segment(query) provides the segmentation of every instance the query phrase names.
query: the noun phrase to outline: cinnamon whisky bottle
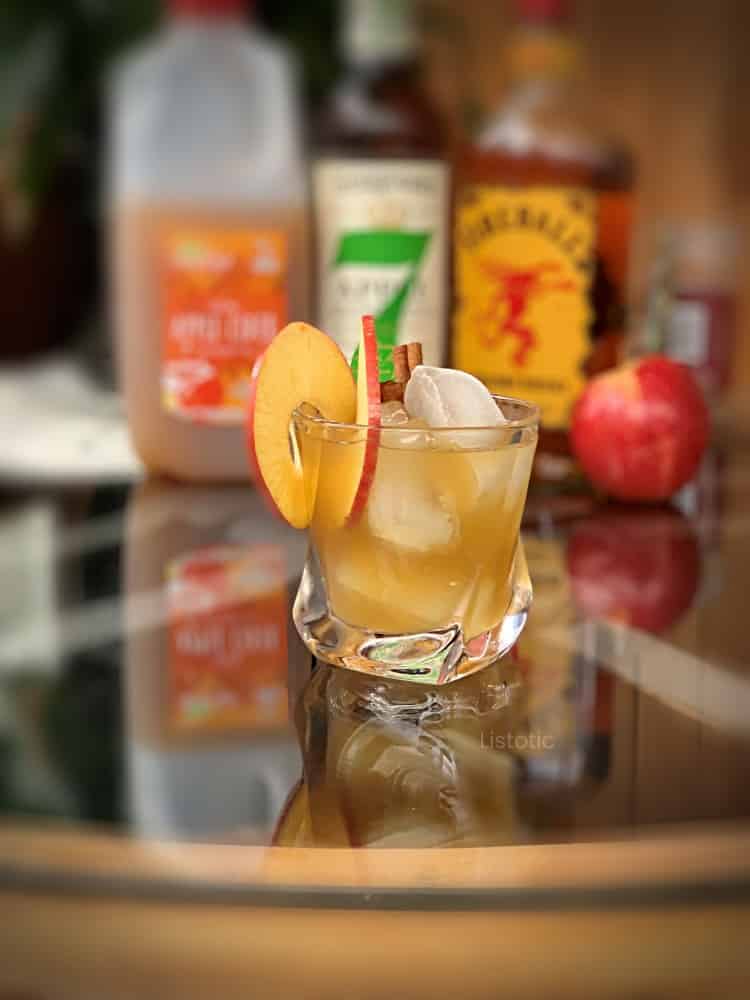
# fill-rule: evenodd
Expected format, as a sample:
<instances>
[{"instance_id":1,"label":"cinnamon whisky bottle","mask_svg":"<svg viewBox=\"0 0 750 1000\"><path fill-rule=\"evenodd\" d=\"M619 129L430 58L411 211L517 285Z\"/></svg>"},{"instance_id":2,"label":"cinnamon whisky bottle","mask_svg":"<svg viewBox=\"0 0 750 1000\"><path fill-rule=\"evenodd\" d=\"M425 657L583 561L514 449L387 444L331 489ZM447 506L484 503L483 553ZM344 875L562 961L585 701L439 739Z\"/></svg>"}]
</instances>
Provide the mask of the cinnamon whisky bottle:
<instances>
[{"instance_id":1,"label":"cinnamon whisky bottle","mask_svg":"<svg viewBox=\"0 0 750 1000\"><path fill-rule=\"evenodd\" d=\"M633 165L627 150L600 135L589 113L578 45L570 27L570 4L562 0L516 0L520 19L510 47L511 88L506 101L461 155L454 218L454 262L455 304L452 344L453 364L480 377L494 393L530 399L542 407L542 426L536 466L537 477L554 481L567 479L573 469L567 439L572 408L590 376L617 363L625 325L625 291L632 209Z\"/></svg>"}]
</instances>

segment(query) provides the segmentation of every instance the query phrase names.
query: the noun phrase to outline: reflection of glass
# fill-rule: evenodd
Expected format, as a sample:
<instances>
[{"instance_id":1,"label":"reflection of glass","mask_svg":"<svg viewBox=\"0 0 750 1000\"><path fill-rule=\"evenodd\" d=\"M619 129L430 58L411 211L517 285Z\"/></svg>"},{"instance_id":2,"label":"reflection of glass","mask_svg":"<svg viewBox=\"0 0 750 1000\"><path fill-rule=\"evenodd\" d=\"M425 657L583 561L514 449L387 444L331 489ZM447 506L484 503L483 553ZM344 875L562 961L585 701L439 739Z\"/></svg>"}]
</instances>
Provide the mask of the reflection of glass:
<instances>
[{"instance_id":1,"label":"reflection of glass","mask_svg":"<svg viewBox=\"0 0 750 1000\"><path fill-rule=\"evenodd\" d=\"M266 515L258 497L240 488L209 489L150 482L138 488L128 511L126 569L128 756L130 807L134 824L144 835L165 837L266 839L298 768L298 753L289 726L287 686L288 662L307 656L289 623L289 597L303 558L295 532Z\"/></svg>"},{"instance_id":2,"label":"reflection of glass","mask_svg":"<svg viewBox=\"0 0 750 1000\"><path fill-rule=\"evenodd\" d=\"M290 799L273 838L277 845L397 847L463 846L514 842L520 834L514 792L516 773L514 740L519 726L517 669L509 659L452 688L416 689L411 685L343 674L323 664L313 675L300 700L296 720L304 756L304 779Z\"/></svg>"},{"instance_id":3,"label":"reflection of glass","mask_svg":"<svg viewBox=\"0 0 750 1000\"><path fill-rule=\"evenodd\" d=\"M445 683L488 664L508 650L523 627L532 592L517 539L537 436L538 410L523 402L497 399L509 422L501 427L436 429L379 427L373 481L360 510L343 509L351 494L341 486L353 475L366 475L373 432L362 427L341 425L296 412L295 426L302 464L317 473L305 477L316 485L311 527L312 549L295 606L295 621L309 649L324 661L356 670L431 683Z\"/></svg>"}]
</instances>

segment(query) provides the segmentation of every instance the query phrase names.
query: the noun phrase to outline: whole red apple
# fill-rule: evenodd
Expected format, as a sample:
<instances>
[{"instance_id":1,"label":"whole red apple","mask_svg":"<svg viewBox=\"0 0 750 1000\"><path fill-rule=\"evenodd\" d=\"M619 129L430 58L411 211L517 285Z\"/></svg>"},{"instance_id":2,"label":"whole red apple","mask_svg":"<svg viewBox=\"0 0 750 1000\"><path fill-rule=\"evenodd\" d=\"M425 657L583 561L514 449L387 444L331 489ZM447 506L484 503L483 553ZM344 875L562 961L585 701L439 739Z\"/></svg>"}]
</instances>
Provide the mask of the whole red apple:
<instances>
[{"instance_id":1,"label":"whole red apple","mask_svg":"<svg viewBox=\"0 0 750 1000\"><path fill-rule=\"evenodd\" d=\"M574 407L571 425L571 441L574 454L594 485L611 496L625 500L657 501L666 499L694 476L708 441L709 417L702 393L693 375L687 367L663 356L651 355L604 373L592 379Z\"/></svg>"},{"instance_id":2,"label":"whole red apple","mask_svg":"<svg viewBox=\"0 0 750 1000\"><path fill-rule=\"evenodd\" d=\"M567 563L573 597L578 608L585 616L624 623L649 632L662 632L676 622L691 606L700 581L700 551L694 526L683 514L671 507L621 507L604 507L600 512L577 523L568 541Z\"/></svg>"}]
</instances>

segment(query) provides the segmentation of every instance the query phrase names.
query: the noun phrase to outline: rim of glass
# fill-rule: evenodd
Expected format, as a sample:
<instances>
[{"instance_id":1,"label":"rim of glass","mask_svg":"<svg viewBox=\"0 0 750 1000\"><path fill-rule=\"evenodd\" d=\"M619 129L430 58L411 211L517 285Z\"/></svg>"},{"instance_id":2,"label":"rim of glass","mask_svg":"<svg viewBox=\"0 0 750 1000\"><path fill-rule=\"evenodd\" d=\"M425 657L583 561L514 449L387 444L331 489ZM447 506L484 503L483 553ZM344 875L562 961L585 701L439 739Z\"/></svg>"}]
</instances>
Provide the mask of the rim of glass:
<instances>
[{"instance_id":1,"label":"rim of glass","mask_svg":"<svg viewBox=\"0 0 750 1000\"><path fill-rule=\"evenodd\" d=\"M519 398L491 394L496 403L507 403L523 407L528 411L526 416L511 420L501 425L481 425L438 427L424 428L432 434L453 434L457 432L482 431L500 431L515 430L538 427L540 416L540 406ZM319 414L314 415L301 412L300 405L292 413L292 419L316 426L347 430L367 430L371 425L354 423L344 423L328 419ZM411 429L398 425L380 426L381 432L397 431L402 433Z\"/></svg>"}]
</instances>

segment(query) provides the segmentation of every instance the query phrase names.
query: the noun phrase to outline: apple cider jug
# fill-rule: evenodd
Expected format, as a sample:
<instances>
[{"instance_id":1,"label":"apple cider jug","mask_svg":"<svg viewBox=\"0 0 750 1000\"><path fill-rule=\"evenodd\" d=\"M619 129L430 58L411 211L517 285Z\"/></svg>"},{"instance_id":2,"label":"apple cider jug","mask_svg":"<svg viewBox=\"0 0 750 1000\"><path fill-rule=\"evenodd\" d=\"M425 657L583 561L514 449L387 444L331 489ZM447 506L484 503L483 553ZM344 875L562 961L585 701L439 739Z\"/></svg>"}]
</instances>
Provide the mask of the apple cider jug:
<instances>
[{"instance_id":1,"label":"apple cider jug","mask_svg":"<svg viewBox=\"0 0 750 1000\"><path fill-rule=\"evenodd\" d=\"M307 307L307 253L305 176L293 74L288 54L243 21L243 0L170 0L162 32L118 66L112 83L109 197L112 302L120 381L134 447L149 470L179 479L199 481L234 481L248 478L243 426L247 392L253 363L287 320L305 315Z\"/></svg>"}]
</instances>

